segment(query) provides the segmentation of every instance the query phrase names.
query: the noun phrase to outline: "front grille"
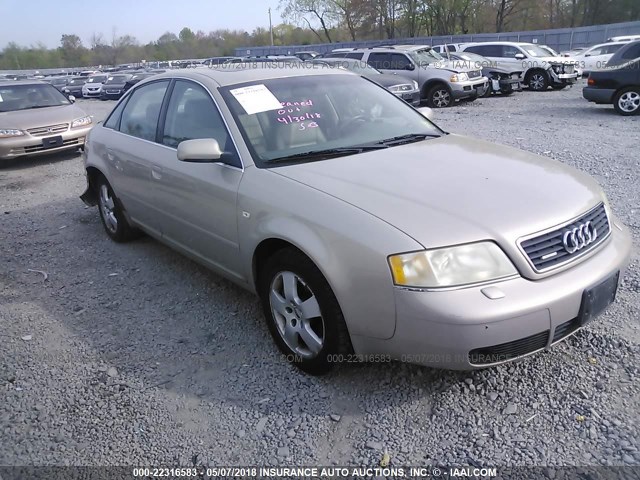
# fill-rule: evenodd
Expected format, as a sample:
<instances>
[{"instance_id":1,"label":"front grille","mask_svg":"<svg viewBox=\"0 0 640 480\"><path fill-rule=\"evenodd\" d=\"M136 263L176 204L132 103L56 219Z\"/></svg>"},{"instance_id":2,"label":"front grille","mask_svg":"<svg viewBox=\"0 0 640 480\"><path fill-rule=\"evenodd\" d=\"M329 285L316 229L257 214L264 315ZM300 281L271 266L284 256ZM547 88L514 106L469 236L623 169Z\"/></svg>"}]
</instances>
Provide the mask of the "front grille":
<instances>
[{"instance_id":1,"label":"front grille","mask_svg":"<svg viewBox=\"0 0 640 480\"><path fill-rule=\"evenodd\" d=\"M120 90L106 90L106 93L109 94L119 94L120 92Z\"/></svg>"},{"instance_id":2,"label":"front grille","mask_svg":"<svg viewBox=\"0 0 640 480\"><path fill-rule=\"evenodd\" d=\"M475 71L470 71L468 72L468 76L470 79L473 78L479 78L481 75L481 71L479 70Z\"/></svg>"},{"instance_id":3,"label":"front grille","mask_svg":"<svg viewBox=\"0 0 640 480\"><path fill-rule=\"evenodd\" d=\"M574 71L575 66L571 64L565 64L564 67L564 73L569 74L573 73Z\"/></svg>"},{"instance_id":4,"label":"front grille","mask_svg":"<svg viewBox=\"0 0 640 480\"><path fill-rule=\"evenodd\" d=\"M488 365L508 361L529 354L546 347L550 332L551 331L547 330L521 339L497 345L475 349L469 352L468 356L470 365Z\"/></svg>"},{"instance_id":5,"label":"front grille","mask_svg":"<svg viewBox=\"0 0 640 480\"><path fill-rule=\"evenodd\" d=\"M54 149L46 149L40 144L41 145L28 146L24 147L24 151L26 154L33 153L41 151L50 150L56 150ZM65 146L70 146L79 144L79 139L75 138L77 139L72 139L63 141L63 143L62 147ZM61 147L56 147L59 148Z\"/></svg>"},{"instance_id":6,"label":"front grille","mask_svg":"<svg viewBox=\"0 0 640 480\"><path fill-rule=\"evenodd\" d=\"M30 135L37 136L45 136L62 133L68 130L69 124L65 122L64 124L60 124L29 129L27 131Z\"/></svg>"},{"instance_id":7,"label":"front grille","mask_svg":"<svg viewBox=\"0 0 640 480\"><path fill-rule=\"evenodd\" d=\"M605 240L610 235L610 227L605 207L602 203L573 222L543 234L520 242L520 246L532 265L535 271L541 272L573 260L590 251ZM565 233L587 222L591 222L596 230L596 239L590 244L572 253L567 252L562 241Z\"/></svg>"},{"instance_id":8,"label":"front grille","mask_svg":"<svg viewBox=\"0 0 640 480\"><path fill-rule=\"evenodd\" d=\"M580 326L578 317L568 321L560 325L555 329L552 341L554 343L568 336L577 330Z\"/></svg>"}]
</instances>

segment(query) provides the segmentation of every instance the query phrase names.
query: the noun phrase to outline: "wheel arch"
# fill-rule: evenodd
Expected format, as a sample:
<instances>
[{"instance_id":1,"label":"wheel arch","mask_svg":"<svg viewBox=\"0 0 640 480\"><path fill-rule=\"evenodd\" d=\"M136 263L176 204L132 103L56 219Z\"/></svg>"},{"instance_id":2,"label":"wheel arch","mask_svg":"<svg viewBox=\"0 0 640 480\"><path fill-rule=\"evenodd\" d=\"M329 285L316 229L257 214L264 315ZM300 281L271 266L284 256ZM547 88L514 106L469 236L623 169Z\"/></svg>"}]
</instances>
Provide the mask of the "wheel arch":
<instances>
[{"instance_id":1,"label":"wheel arch","mask_svg":"<svg viewBox=\"0 0 640 480\"><path fill-rule=\"evenodd\" d=\"M451 95L452 89L445 80L439 78L437 79L432 79L428 80L422 85L421 92L421 98L426 99L429 91L435 86L440 85L444 86L448 90Z\"/></svg>"}]
</instances>

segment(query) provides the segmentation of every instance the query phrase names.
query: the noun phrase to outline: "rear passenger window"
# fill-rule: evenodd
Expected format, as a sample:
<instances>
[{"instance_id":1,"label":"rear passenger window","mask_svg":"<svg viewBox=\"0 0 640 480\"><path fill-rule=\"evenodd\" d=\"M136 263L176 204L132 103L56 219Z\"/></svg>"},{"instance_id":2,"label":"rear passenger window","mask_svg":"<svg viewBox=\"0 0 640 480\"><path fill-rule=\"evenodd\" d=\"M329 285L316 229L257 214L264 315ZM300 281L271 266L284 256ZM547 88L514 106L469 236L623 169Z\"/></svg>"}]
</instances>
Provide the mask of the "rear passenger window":
<instances>
[{"instance_id":1,"label":"rear passenger window","mask_svg":"<svg viewBox=\"0 0 640 480\"><path fill-rule=\"evenodd\" d=\"M395 70L405 70L407 66L412 64L410 60L406 55L402 54L398 54L394 53L395 54L391 54L391 64L388 68Z\"/></svg>"},{"instance_id":2,"label":"rear passenger window","mask_svg":"<svg viewBox=\"0 0 640 480\"><path fill-rule=\"evenodd\" d=\"M174 86L168 106L162 137L162 143L176 149L181 141L196 139L212 138L217 141L223 153L223 158L237 166L241 166L239 159L223 120L216 106L208 92L201 86L192 82L177 80Z\"/></svg>"},{"instance_id":3,"label":"rear passenger window","mask_svg":"<svg viewBox=\"0 0 640 480\"><path fill-rule=\"evenodd\" d=\"M499 45L474 45L476 46L471 46L465 49L466 51L478 54L482 56L489 57L502 57L502 47Z\"/></svg>"},{"instance_id":4,"label":"rear passenger window","mask_svg":"<svg viewBox=\"0 0 640 480\"><path fill-rule=\"evenodd\" d=\"M514 58L516 54L521 53L522 53L517 47L513 46L504 45L503 47L502 45L502 52L501 56L505 58Z\"/></svg>"},{"instance_id":5,"label":"rear passenger window","mask_svg":"<svg viewBox=\"0 0 640 480\"><path fill-rule=\"evenodd\" d=\"M133 92L122 113L122 118L120 124L120 132L150 141L155 141L159 116L162 104L169 82L168 80L146 84Z\"/></svg>"},{"instance_id":6,"label":"rear passenger window","mask_svg":"<svg viewBox=\"0 0 640 480\"><path fill-rule=\"evenodd\" d=\"M638 43L628 48L626 51L622 52L622 58L629 60L633 59L638 58L640 57L640 43Z\"/></svg>"},{"instance_id":7,"label":"rear passenger window","mask_svg":"<svg viewBox=\"0 0 640 480\"><path fill-rule=\"evenodd\" d=\"M390 69L391 57L389 53L377 52L379 53L370 53L367 63L373 67L379 69Z\"/></svg>"},{"instance_id":8,"label":"rear passenger window","mask_svg":"<svg viewBox=\"0 0 640 480\"><path fill-rule=\"evenodd\" d=\"M347 53L345 57L347 58L361 60L363 57L363 53Z\"/></svg>"}]
</instances>

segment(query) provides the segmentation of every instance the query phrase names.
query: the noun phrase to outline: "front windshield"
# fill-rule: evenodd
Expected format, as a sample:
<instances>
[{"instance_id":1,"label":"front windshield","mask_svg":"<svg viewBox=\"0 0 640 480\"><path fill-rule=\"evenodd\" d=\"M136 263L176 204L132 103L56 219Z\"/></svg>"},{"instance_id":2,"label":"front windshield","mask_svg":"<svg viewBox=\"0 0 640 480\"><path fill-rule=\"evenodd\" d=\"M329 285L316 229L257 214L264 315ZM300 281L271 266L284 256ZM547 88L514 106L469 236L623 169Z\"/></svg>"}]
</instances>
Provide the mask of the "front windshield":
<instances>
[{"instance_id":1,"label":"front windshield","mask_svg":"<svg viewBox=\"0 0 640 480\"><path fill-rule=\"evenodd\" d=\"M131 77L128 75L116 75L114 76L108 77L107 82L106 80L105 84L115 84L124 83Z\"/></svg>"},{"instance_id":2,"label":"front windshield","mask_svg":"<svg viewBox=\"0 0 640 480\"><path fill-rule=\"evenodd\" d=\"M521 47L529 56L534 57L547 57L551 56L550 52L549 52L542 48L538 46L534 45L522 45Z\"/></svg>"},{"instance_id":3,"label":"front windshield","mask_svg":"<svg viewBox=\"0 0 640 480\"><path fill-rule=\"evenodd\" d=\"M252 82L225 87L221 91L252 153L257 167L269 167L292 156L336 149L357 149L397 137L409 135L440 136L443 132L406 103L375 83L355 75L309 75ZM312 159L301 157L291 161L304 162Z\"/></svg>"},{"instance_id":4,"label":"front windshield","mask_svg":"<svg viewBox=\"0 0 640 480\"><path fill-rule=\"evenodd\" d=\"M69 81L68 85L84 85L86 82L86 78L82 77L78 78L75 78Z\"/></svg>"},{"instance_id":5,"label":"front windshield","mask_svg":"<svg viewBox=\"0 0 640 480\"><path fill-rule=\"evenodd\" d=\"M439 62L445 59L440 54L432 49L422 49L408 52L409 55L418 65L423 64L429 64Z\"/></svg>"},{"instance_id":6,"label":"front windshield","mask_svg":"<svg viewBox=\"0 0 640 480\"><path fill-rule=\"evenodd\" d=\"M65 85L67 82L67 80L63 78L55 78L57 79L52 79L46 80L47 82L53 85Z\"/></svg>"},{"instance_id":7,"label":"front windshield","mask_svg":"<svg viewBox=\"0 0 640 480\"><path fill-rule=\"evenodd\" d=\"M106 81L108 77L104 76L93 76L88 78L86 83L102 83Z\"/></svg>"},{"instance_id":8,"label":"front windshield","mask_svg":"<svg viewBox=\"0 0 640 480\"><path fill-rule=\"evenodd\" d=\"M69 100L55 88L49 84L3 85L0 84L0 112L5 112L57 106L66 105L70 104Z\"/></svg>"}]
</instances>

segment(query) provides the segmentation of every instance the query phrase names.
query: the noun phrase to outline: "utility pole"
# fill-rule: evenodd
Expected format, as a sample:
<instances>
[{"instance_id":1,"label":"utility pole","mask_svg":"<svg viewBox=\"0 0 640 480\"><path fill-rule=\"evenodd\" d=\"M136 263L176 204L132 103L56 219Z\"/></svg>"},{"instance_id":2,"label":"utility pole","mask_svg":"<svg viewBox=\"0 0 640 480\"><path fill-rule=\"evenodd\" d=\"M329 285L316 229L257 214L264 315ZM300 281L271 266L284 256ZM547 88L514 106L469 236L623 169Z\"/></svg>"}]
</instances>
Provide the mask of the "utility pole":
<instances>
[{"instance_id":1,"label":"utility pole","mask_svg":"<svg viewBox=\"0 0 640 480\"><path fill-rule=\"evenodd\" d=\"M271 8L268 9L269 18L269 22L270 36L271 46L275 45L274 44L273 33L272 21L271 12Z\"/></svg>"}]
</instances>

